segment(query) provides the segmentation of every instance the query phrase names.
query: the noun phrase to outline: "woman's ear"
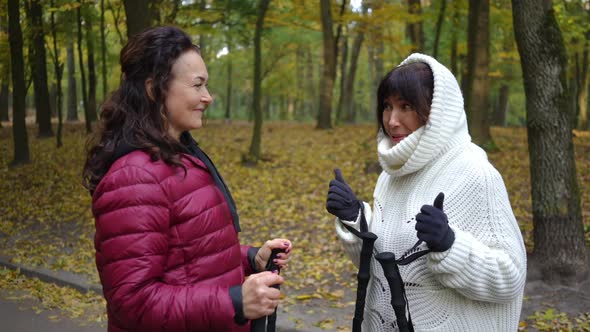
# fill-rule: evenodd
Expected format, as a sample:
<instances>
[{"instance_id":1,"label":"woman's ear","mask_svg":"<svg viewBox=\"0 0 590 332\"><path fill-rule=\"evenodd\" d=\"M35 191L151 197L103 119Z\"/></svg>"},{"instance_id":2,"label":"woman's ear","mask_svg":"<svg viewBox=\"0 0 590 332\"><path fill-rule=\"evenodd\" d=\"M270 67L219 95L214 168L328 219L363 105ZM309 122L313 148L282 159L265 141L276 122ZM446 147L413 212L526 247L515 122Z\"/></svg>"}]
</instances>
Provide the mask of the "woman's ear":
<instances>
[{"instance_id":1,"label":"woman's ear","mask_svg":"<svg viewBox=\"0 0 590 332\"><path fill-rule=\"evenodd\" d=\"M153 80L150 76L150 78L147 78L145 82L145 89L149 99L153 102L155 102L155 100L153 88Z\"/></svg>"}]
</instances>

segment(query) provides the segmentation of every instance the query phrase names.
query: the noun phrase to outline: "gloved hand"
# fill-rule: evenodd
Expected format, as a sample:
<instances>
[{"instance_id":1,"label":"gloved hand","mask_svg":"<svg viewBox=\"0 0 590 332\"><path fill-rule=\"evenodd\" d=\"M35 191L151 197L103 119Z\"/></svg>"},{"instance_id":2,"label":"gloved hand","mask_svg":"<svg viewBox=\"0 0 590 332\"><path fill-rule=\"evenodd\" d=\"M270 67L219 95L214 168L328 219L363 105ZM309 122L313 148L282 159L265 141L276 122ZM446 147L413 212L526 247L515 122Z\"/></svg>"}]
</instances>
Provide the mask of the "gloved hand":
<instances>
[{"instance_id":1,"label":"gloved hand","mask_svg":"<svg viewBox=\"0 0 590 332\"><path fill-rule=\"evenodd\" d=\"M420 213L416 215L416 223L417 237L421 240L427 243L430 250L436 252L440 252L448 250L453 244L455 239L455 235L453 231L449 226L447 217L443 210L444 193L440 192L436 197L433 205L423 205Z\"/></svg>"},{"instance_id":2,"label":"gloved hand","mask_svg":"<svg viewBox=\"0 0 590 332\"><path fill-rule=\"evenodd\" d=\"M356 220L358 216L361 202L356 197L349 186L344 180L340 169L334 169L335 179L330 181L328 194L327 197L326 208L328 212L343 220L350 221Z\"/></svg>"}]
</instances>

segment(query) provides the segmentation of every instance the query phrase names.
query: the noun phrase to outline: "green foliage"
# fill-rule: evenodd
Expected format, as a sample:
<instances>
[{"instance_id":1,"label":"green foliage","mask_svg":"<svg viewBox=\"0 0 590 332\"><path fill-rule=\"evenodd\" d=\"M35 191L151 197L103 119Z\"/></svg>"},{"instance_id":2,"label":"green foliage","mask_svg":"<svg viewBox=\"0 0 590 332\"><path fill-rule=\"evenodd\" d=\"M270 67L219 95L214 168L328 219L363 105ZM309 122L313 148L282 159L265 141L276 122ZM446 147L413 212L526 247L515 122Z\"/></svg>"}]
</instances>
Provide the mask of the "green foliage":
<instances>
[{"instance_id":1,"label":"green foliage","mask_svg":"<svg viewBox=\"0 0 590 332\"><path fill-rule=\"evenodd\" d=\"M586 0L573 0L569 1L554 1L554 9L567 50L570 55L581 52L587 46L586 39L587 39L586 35L590 30L590 13L589 2Z\"/></svg>"}]
</instances>

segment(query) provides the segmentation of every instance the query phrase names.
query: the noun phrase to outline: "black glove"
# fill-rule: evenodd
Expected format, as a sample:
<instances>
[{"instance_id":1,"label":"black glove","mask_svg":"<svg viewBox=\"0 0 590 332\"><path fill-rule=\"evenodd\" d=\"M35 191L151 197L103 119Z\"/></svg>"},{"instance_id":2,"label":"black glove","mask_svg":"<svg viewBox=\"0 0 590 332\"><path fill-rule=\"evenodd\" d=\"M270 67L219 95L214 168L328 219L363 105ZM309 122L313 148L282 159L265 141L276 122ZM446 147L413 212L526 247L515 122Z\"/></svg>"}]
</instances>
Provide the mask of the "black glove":
<instances>
[{"instance_id":1,"label":"black glove","mask_svg":"<svg viewBox=\"0 0 590 332\"><path fill-rule=\"evenodd\" d=\"M448 250L452 245L454 243L455 237L453 230L449 227L447 217L443 210L444 195L441 191L436 197L433 205L423 205L420 213L416 215L416 223L417 237L422 241L426 242L431 251L440 252Z\"/></svg>"},{"instance_id":2,"label":"black glove","mask_svg":"<svg viewBox=\"0 0 590 332\"><path fill-rule=\"evenodd\" d=\"M343 220L350 221L356 220L358 216L361 202L356 197L347 183L343 179L340 169L334 169L335 179L330 181L328 194L327 197L326 208L328 212Z\"/></svg>"}]
</instances>

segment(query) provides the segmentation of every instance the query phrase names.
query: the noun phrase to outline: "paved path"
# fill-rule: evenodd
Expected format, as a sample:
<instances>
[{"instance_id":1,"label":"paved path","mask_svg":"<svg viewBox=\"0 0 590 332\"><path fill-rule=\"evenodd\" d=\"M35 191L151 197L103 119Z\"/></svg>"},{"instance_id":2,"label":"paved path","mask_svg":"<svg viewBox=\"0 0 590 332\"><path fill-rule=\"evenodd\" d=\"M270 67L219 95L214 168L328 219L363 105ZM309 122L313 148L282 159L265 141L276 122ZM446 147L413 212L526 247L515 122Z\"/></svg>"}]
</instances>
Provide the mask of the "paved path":
<instances>
[{"instance_id":1,"label":"paved path","mask_svg":"<svg viewBox=\"0 0 590 332\"><path fill-rule=\"evenodd\" d=\"M2 292L0 292L0 331L5 332L106 332L106 328L97 323L91 324L66 318L57 311L43 311L38 314L31 308L35 305L34 301L18 301L8 300L2 297ZM277 332L301 332L306 330L293 329L281 326L277 326ZM57 321L49 318L52 316L59 316L61 320Z\"/></svg>"},{"instance_id":2,"label":"paved path","mask_svg":"<svg viewBox=\"0 0 590 332\"><path fill-rule=\"evenodd\" d=\"M6 299L6 293L0 289L0 332L7 332L59 332L79 331L84 332L106 332L106 327L101 327L98 323L92 324L68 319L57 311L43 311L38 315L33 308L37 305L34 300L22 300L18 302ZM525 288L525 299L521 316L521 320L525 319L535 311L551 307L571 315L572 319L581 313L588 312L590 305L590 278L573 287L558 286L550 286L538 281L528 281ZM290 306L280 306L277 324L277 332L325 332L316 323L322 321L331 321L334 323L327 330L339 330L350 325L354 308L353 304L338 308L326 308L313 300ZM10 263L7 257L0 255L0 265L13 269L18 268L21 273L29 277L36 277L46 282L52 282L62 286L69 286L84 292L90 290L100 292L100 286L87 283L83 277L64 271L52 271L41 268L35 269L20 265ZM348 291L342 303L351 303L354 299L354 291ZM51 320L51 316L61 317L59 322ZM529 277L534 275L531 269Z\"/></svg>"},{"instance_id":3,"label":"paved path","mask_svg":"<svg viewBox=\"0 0 590 332\"><path fill-rule=\"evenodd\" d=\"M83 326L78 322L63 318L59 321L53 321L48 317L60 314L56 311L44 311L38 314L31 308L35 303L31 301L21 301L17 302L0 297L0 330L3 332L91 332L106 332L106 328L99 325L98 324Z\"/></svg>"}]
</instances>

